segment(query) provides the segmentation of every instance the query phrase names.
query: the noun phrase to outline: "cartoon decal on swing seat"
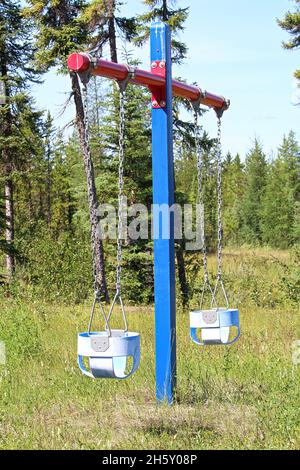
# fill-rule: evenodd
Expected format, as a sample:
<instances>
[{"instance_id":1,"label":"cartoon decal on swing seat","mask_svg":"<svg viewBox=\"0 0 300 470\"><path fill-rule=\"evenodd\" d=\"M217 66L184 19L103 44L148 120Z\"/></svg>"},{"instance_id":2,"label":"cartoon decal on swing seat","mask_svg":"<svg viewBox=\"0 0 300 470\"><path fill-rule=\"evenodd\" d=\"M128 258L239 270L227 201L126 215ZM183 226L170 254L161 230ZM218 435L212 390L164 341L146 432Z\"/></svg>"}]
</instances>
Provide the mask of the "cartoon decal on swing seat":
<instances>
[{"instance_id":1,"label":"cartoon decal on swing seat","mask_svg":"<svg viewBox=\"0 0 300 470\"><path fill-rule=\"evenodd\" d=\"M204 213L202 213L201 227L203 248L204 283L201 296L200 309L190 312L190 335L192 340L195 344L203 346L208 345L230 345L236 342L240 336L239 310L229 308L229 302L223 279L222 264L222 239L223 235L222 220L222 159L221 136L221 118L224 111L230 106L227 102L223 109L215 110L217 115L218 121L217 155L218 159L218 183L217 187L218 197L218 271L216 284L213 290L209 278L207 259L207 252L205 228ZM200 100L192 103L194 114L195 146L197 156L198 190L199 203L204 207L203 188L203 165L202 152L200 142L198 115L200 111ZM211 299L211 307L208 311L203 309L204 300L206 291L209 292ZM219 307L217 303L217 295L220 287L225 301L226 307Z\"/></svg>"},{"instance_id":2,"label":"cartoon decal on swing seat","mask_svg":"<svg viewBox=\"0 0 300 470\"><path fill-rule=\"evenodd\" d=\"M89 323L88 332L78 334L78 365L83 374L91 378L98 379L102 378L119 379L125 379L132 375L138 368L140 363L140 335L137 333L128 332L128 325L124 306L121 293L122 249L122 234L123 230L122 217L122 212L124 196L123 192L124 186L123 176L124 170L125 100L125 92L128 81L119 82L120 94L120 118L119 141L119 186L118 211L117 267L116 278L116 293L108 314L106 315L104 307L101 301L99 284L95 267L95 258L97 237L92 233L93 255L95 286L95 296ZM124 330L114 330L110 328L110 323L113 311L119 300L124 323ZM92 326L97 303L104 319L106 330L101 332L92 332ZM88 106L87 83L84 83L85 125L85 137L88 150L90 153L88 130L89 126L88 119ZM89 359L89 371L84 364L84 358ZM133 364L128 364L131 357Z\"/></svg>"}]
</instances>

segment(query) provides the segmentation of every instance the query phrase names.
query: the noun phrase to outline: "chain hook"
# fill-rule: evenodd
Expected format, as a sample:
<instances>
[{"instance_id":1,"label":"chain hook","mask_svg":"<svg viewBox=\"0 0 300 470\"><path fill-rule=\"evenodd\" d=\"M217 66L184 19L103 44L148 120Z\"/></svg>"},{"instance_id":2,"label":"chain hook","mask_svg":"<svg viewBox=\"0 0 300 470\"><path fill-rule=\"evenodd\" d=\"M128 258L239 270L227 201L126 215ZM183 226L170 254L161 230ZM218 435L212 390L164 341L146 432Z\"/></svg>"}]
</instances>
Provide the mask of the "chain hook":
<instances>
[{"instance_id":1,"label":"chain hook","mask_svg":"<svg viewBox=\"0 0 300 470\"><path fill-rule=\"evenodd\" d=\"M97 62L97 57L93 57L90 53L87 52L83 54L88 57L90 64L89 68L86 71L82 72L78 72L78 75L84 87L85 86L89 83L92 75L92 69L96 66Z\"/></svg>"},{"instance_id":2,"label":"chain hook","mask_svg":"<svg viewBox=\"0 0 300 470\"><path fill-rule=\"evenodd\" d=\"M90 316L90 319L88 329L88 333L90 336L93 321L96 307L97 302L98 303L100 310L103 316L105 323L107 333L108 331L108 336L111 337L112 335L111 329L109 324L109 320L106 314L100 298L96 293L94 299L94 300Z\"/></svg>"},{"instance_id":3,"label":"chain hook","mask_svg":"<svg viewBox=\"0 0 300 470\"><path fill-rule=\"evenodd\" d=\"M124 94L130 81L133 80L134 81L136 68L127 65L128 73L127 77L123 80L118 80L117 82L121 93Z\"/></svg>"},{"instance_id":4,"label":"chain hook","mask_svg":"<svg viewBox=\"0 0 300 470\"><path fill-rule=\"evenodd\" d=\"M218 119L220 119L222 118L225 111L229 109L231 103L230 100L228 100L224 98L224 100L223 104L221 108L214 108L214 110L216 114Z\"/></svg>"}]
</instances>

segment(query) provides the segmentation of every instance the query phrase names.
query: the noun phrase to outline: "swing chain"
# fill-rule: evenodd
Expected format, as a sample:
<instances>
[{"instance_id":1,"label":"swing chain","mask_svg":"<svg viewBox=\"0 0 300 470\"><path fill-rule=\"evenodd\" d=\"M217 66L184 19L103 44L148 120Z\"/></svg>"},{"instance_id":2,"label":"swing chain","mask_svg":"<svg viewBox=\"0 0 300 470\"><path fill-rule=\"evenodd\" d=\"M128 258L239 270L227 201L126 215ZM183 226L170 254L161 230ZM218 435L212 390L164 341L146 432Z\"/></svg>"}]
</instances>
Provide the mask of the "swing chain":
<instances>
[{"instance_id":1,"label":"swing chain","mask_svg":"<svg viewBox=\"0 0 300 470\"><path fill-rule=\"evenodd\" d=\"M222 156L221 139L222 125L221 118L218 118L218 124L217 147L217 152L218 170L217 183L218 205L218 271L217 275L220 280L222 277L222 245L223 237L222 214L222 207L223 203L222 196Z\"/></svg>"},{"instance_id":2,"label":"swing chain","mask_svg":"<svg viewBox=\"0 0 300 470\"><path fill-rule=\"evenodd\" d=\"M218 127L217 140L217 180L218 214L218 252L217 256L218 260L218 266L216 286L215 286L213 298L215 302L219 286L220 285L223 293L227 308L229 308L229 301L223 279L223 262L222 258L223 254L223 236L222 213L223 200L222 187L222 147L221 143L222 131L222 124L221 115L217 115L217 123Z\"/></svg>"},{"instance_id":3,"label":"swing chain","mask_svg":"<svg viewBox=\"0 0 300 470\"><path fill-rule=\"evenodd\" d=\"M83 83L83 94L84 116L84 137L88 155L88 174L87 178L91 181L92 167L91 169L92 161L90 145L89 129L90 123L89 125L88 104L88 94L87 83ZM97 274L96 261L96 252L97 234L94 232L92 220L91 221L91 233L92 255L93 269L94 283L94 287L95 299L98 300L100 299L100 287ZM88 187L92 186L89 183Z\"/></svg>"},{"instance_id":4,"label":"swing chain","mask_svg":"<svg viewBox=\"0 0 300 470\"><path fill-rule=\"evenodd\" d=\"M119 136L119 183L118 206L118 225L117 248L117 259L116 282L116 289L118 296L121 296L121 285L122 263L122 250L123 228L123 215L124 193L124 163L125 141L125 109L126 87L120 85L120 113Z\"/></svg>"},{"instance_id":5,"label":"swing chain","mask_svg":"<svg viewBox=\"0 0 300 470\"><path fill-rule=\"evenodd\" d=\"M92 228L91 235L93 255L94 289L95 295L90 317L88 331L90 334L97 302L104 318L107 332L110 337L113 334L110 326L110 320L117 300L119 300L124 322L124 332L128 332L128 324L125 310L121 294L122 253L123 223L124 187L124 167L125 145L125 106L126 90L128 82L133 76L134 72L129 68L128 79L118 83L120 91L120 115L119 138L119 183L118 206L118 226L117 249L116 289L116 293L108 314L106 314L100 298L100 287L97 275L96 264L96 253L97 233L94 232L91 218L91 224ZM89 132L88 103L88 98L87 81L83 86L84 118L84 135L85 143L89 157L88 162L88 181L92 176L92 162L90 145Z\"/></svg>"},{"instance_id":6,"label":"swing chain","mask_svg":"<svg viewBox=\"0 0 300 470\"><path fill-rule=\"evenodd\" d=\"M200 141L200 131L199 122L198 118L200 110L200 101L191 104L192 105L194 116L195 147L196 151L197 163L198 189L198 199L201 206L202 211L201 216L201 225L202 247L203 262L204 276L204 284L202 290L201 296L200 309L202 309L203 304L206 290L208 289L211 295L212 300L212 304L215 303L215 299L214 294L209 278L207 255L207 250L205 230L205 213L204 208L203 185L203 155L201 146Z\"/></svg>"},{"instance_id":7,"label":"swing chain","mask_svg":"<svg viewBox=\"0 0 300 470\"><path fill-rule=\"evenodd\" d=\"M106 314L100 298L100 287L97 274L96 263L96 253L97 233L93 230L92 215L90 219L91 225L91 233L92 255L93 268L94 282L94 298L93 305L91 311L88 329L88 333L90 334L97 304L99 305L100 311L102 313L109 336L111 336L111 329L109 324L109 320ZM84 117L84 138L87 151L88 155L88 167L87 171L88 173L87 178L90 182L92 178L92 159L90 146L89 129L88 102L88 95L87 82L83 84L83 95ZM88 184L89 189L90 188L91 184Z\"/></svg>"},{"instance_id":8,"label":"swing chain","mask_svg":"<svg viewBox=\"0 0 300 470\"><path fill-rule=\"evenodd\" d=\"M119 117L120 121L119 128L119 184L118 207L118 226L117 249L117 258L116 281L116 293L117 297L121 298L121 285L122 263L122 250L123 228L123 217L124 195L124 168L125 146L125 129L126 111L125 107L126 95L126 90L130 80L134 78L135 72L135 68L128 66L128 75L126 79L118 82L120 97L120 113ZM121 301L121 308L122 306L122 299Z\"/></svg>"}]
</instances>

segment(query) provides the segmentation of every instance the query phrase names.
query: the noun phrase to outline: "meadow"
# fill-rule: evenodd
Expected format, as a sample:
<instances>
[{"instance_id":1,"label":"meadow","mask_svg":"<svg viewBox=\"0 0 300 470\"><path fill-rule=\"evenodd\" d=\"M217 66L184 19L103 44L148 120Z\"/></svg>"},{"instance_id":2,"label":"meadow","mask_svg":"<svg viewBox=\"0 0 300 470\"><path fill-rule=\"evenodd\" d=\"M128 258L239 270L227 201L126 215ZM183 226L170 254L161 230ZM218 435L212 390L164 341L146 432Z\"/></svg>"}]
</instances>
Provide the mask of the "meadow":
<instances>
[{"instance_id":1,"label":"meadow","mask_svg":"<svg viewBox=\"0 0 300 470\"><path fill-rule=\"evenodd\" d=\"M200 350L189 339L189 312L179 306L177 318L178 382L176 401L171 408L155 404L154 347L154 308L150 306L128 308L130 329L141 333L142 358L140 367L136 374L126 381L92 381L81 375L76 363L76 332L86 330L90 304L72 306L50 304L40 299L23 295L1 299L0 338L6 345L7 364L0 366L0 449L217 449L300 449L300 366L293 356L293 343L300 338L300 322L297 286L299 282L299 260L293 253L258 249L226 250L225 254L225 273L233 304L240 308L242 333L239 343L231 347L208 347ZM191 307L197 306L197 288L191 302ZM202 280L197 278L195 285Z\"/></svg>"}]
</instances>

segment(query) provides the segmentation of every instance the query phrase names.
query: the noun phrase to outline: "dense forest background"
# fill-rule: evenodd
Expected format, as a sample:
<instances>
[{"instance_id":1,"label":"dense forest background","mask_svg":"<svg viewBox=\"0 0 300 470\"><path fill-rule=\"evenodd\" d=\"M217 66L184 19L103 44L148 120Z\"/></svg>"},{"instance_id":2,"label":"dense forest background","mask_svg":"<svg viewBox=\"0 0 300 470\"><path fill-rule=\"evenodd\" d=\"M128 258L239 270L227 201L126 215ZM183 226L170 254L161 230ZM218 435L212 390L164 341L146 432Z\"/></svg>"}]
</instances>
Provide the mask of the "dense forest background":
<instances>
[{"instance_id":1,"label":"dense forest background","mask_svg":"<svg viewBox=\"0 0 300 470\"><path fill-rule=\"evenodd\" d=\"M30 92L30 84L42 82L44 73L54 67L67 75L66 60L71 52L87 49L100 56L103 47L109 47L112 61L127 61L136 65L134 56L119 57L117 42L121 39L142 47L148 36L150 24L156 17L169 22L174 33L173 61L181 62L187 53L186 46L177 39L176 33L182 31L189 12L170 1L144 0L145 14L135 18L119 17L120 2L116 0L72 1L68 0L52 1L28 0L25 6L16 1L5 0L0 3L0 75L3 91L0 112L0 199L0 237L2 294L7 295L23 291L55 301L60 300L80 302L89 297L92 290L92 273L90 217L86 185L86 161L82 156L86 150L82 144L82 99L77 77L71 75L70 100L75 98L77 115L72 134L66 139L64 129L58 129L52 115L38 111ZM224 227L224 245L229 246L267 246L284 249L300 244L300 146L292 130L284 139L274 155L265 155L262 142L256 139L246 155L224 155L223 167ZM94 77L89 83L89 103L90 139L93 162L93 174L99 203L118 204L118 90L115 84ZM148 91L129 85L126 102L126 144L125 189L129 204L142 203L151 206L151 111ZM197 174L192 122L182 120L184 103L176 101L174 105L176 197L178 203L197 203ZM127 241L124 256L124 291L129 302L150 303L153 299L152 241ZM202 129L202 146L204 150L206 223L209 251L215 251L217 232L217 169L215 136L210 136ZM183 303L187 302L189 287L186 272L193 272L199 259L184 251L184 243L177 242L176 247L179 289ZM114 288L116 242L105 240L100 249L104 257L103 273L109 292ZM288 16L280 25L286 29L295 27Z\"/></svg>"}]
</instances>

